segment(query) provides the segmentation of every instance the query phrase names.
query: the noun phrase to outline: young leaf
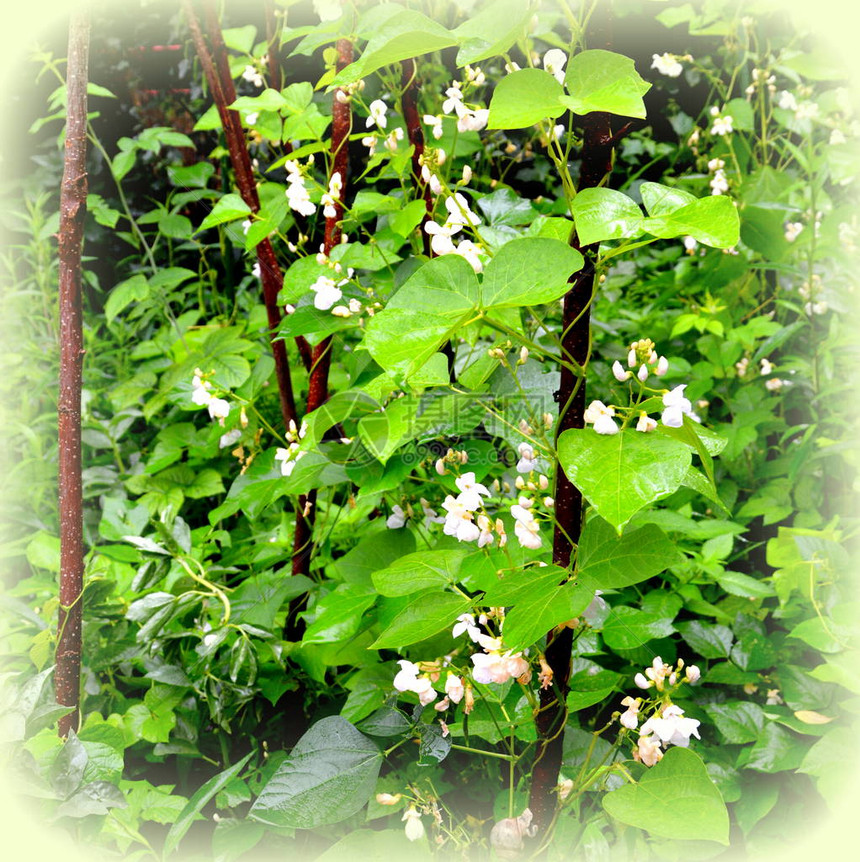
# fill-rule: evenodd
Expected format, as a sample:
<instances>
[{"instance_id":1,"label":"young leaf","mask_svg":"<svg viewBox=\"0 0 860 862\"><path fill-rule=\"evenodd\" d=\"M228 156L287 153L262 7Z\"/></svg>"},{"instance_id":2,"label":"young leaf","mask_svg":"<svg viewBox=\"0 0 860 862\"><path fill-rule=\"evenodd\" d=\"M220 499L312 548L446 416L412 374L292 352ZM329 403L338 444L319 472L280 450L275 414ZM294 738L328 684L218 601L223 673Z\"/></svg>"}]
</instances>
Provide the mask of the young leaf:
<instances>
[{"instance_id":1,"label":"young leaf","mask_svg":"<svg viewBox=\"0 0 860 862\"><path fill-rule=\"evenodd\" d=\"M252 751L232 766L207 781L189 800L171 827L165 839L163 855L166 859L176 848L205 805L236 776L238 775L253 755Z\"/></svg>"},{"instance_id":2,"label":"young leaf","mask_svg":"<svg viewBox=\"0 0 860 862\"><path fill-rule=\"evenodd\" d=\"M391 64L455 45L457 40L445 27L417 11L404 9L387 18L383 27L377 28L370 38L361 57L334 77L330 83L330 87L348 84L367 76L381 68Z\"/></svg>"},{"instance_id":3,"label":"young leaf","mask_svg":"<svg viewBox=\"0 0 860 862\"><path fill-rule=\"evenodd\" d=\"M197 233L214 226L239 219L245 219L251 214L251 210L238 194L229 193L225 195L217 202L212 210L204 219L198 228Z\"/></svg>"},{"instance_id":4,"label":"young leaf","mask_svg":"<svg viewBox=\"0 0 860 862\"><path fill-rule=\"evenodd\" d=\"M382 754L377 745L341 716L330 716L317 722L301 737L289 756L267 782L249 812L250 818L276 826L309 829L340 821L353 815L363 807L374 791L377 777L382 761Z\"/></svg>"},{"instance_id":5,"label":"young leaf","mask_svg":"<svg viewBox=\"0 0 860 862\"><path fill-rule=\"evenodd\" d=\"M471 14L454 32L461 45L455 63L460 67L499 55L506 51L516 42L532 13L531 8L520 0L498 0L481 11Z\"/></svg>"}]
</instances>

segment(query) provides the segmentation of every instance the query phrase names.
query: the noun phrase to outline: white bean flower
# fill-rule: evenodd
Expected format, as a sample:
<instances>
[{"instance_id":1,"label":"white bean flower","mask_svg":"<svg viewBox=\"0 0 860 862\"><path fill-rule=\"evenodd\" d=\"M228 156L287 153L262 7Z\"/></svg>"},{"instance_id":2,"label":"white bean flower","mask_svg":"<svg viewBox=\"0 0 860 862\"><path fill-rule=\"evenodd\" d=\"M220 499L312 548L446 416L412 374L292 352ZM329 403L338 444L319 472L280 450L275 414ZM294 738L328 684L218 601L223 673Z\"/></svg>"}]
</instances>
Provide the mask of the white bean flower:
<instances>
[{"instance_id":1,"label":"white bean flower","mask_svg":"<svg viewBox=\"0 0 860 862\"><path fill-rule=\"evenodd\" d=\"M551 49L544 54L543 59L543 67L549 74L553 75L560 84L564 84L564 69L568 58L565 51L557 49Z\"/></svg>"}]
</instances>

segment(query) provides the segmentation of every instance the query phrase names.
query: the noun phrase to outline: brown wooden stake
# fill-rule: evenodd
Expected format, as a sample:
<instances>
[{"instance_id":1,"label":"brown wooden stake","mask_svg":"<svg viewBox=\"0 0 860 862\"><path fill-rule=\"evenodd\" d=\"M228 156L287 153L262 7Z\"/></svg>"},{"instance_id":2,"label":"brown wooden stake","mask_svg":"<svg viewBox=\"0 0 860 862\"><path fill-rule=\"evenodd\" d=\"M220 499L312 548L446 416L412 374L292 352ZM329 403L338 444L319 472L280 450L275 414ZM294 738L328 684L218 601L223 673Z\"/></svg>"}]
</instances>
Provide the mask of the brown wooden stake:
<instances>
[{"instance_id":1,"label":"brown wooden stake","mask_svg":"<svg viewBox=\"0 0 860 862\"><path fill-rule=\"evenodd\" d=\"M352 125L351 104L347 98L338 99L338 93L348 94L338 89L334 94L332 112L331 163L329 180L334 173L340 173L341 185L340 196L334 207L335 214L326 218L323 251L328 258L333 250L341 242L342 232L341 226L344 210L343 202L347 193L349 158L349 137ZM301 498L297 514L293 548L292 573L305 575L309 573L313 547L313 527L315 519L316 491L312 490L305 498ZM310 371L307 413L311 413L328 400L328 383L332 349L332 336L327 336L313 349L313 361ZM348 39L338 39L336 68L339 72L353 61L353 45ZM300 632L299 621L296 615L304 599L297 599L291 604L287 627L287 637L291 640L298 639Z\"/></svg>"},{"instance_id":2,"label":"brown wooden stake","mask_svg":"<svg viewBox=\"0 0 860 862\"><path fill-rule=\"evenodd\" d=\"M563 751L563 734L567 716L566 706L572 649L572 629L562 628L547 635L546 660L553 672L553 685L540 691L540 710L537 716L538 745L531 783L529 805L540 835L551 824L558 799L556 790ZM590 341L589 305L594 288L596 245L581 247L574 235L571 244L583 253L586 262L582 270L571 277L571 286L564 299L562 349L565 360L583 366L588 360ZM567 478L561 466L556 463L555 514L557 522L553 542L553 564L569 569L573 548L580 539L582 517L582 496ZM615 139L611 131L609 114L594 112L583 117L582 163L578 189L596 187L611 170L611 156ZM559 393L559 420L556 435L573 428L584 428L585 395L585 378L576 376L570 368L562 366Z\"/></svg>"},{"instance_id":3,"label":"brown wooden stake","mask_svg":"<svg viewBox=\"0 0 860 862\"><path fill-rule=\"evenodd\" d=\"M81 415L82 366L84 353L82 325L81 262L88 181L86 167L87 84L89 43L89 21L86 11L78 10L72 13L70 22L67 73L67 113L64 166L60 198L60 220L58 233L60 361L58 407L58 472L60 540L59 607L55 676L56 701L75 710L59 719L59 736L65 737L80 724L80 680L82 637L82 603L84 559L82 507Z\"/></svg>"},{"instance_id":4,"label":"brown wooden stake","mask_svg":"<svg viewBox=\"0 0 860 862\"><path fill-rule=\"evenodd\" d=\"M227 108L237 99L214 2L206 2L205 10L209 45L203 34L191 0L183 0L183 8L201 65L214 99L222 124L230 158L240 195L252 212L257 213L261 209L249 154L239 113ZM288 428L290 420L296 422L297 416L290 368L284 341L276 338L282 317L276 300L284 279L271 240L265 238L256 248L261 278L264 303L267 314L284 426Z\"/></svg>"}]
</instances>

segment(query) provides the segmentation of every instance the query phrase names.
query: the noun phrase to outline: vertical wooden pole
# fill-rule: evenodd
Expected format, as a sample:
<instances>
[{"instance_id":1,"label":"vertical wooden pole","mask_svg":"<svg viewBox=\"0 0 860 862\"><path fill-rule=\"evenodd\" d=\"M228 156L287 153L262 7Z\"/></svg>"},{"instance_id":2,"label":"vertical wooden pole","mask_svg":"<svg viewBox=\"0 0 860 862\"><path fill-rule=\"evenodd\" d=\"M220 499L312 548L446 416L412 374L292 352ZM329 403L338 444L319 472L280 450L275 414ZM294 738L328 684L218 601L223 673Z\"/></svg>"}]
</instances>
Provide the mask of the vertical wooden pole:
<instances>
[{"instance_id":1,"label":"vertical wooden pole","mask_svg":"<svg viewBox=\"0 0 860 862\"><path fill-rule=\"evenodd\" d=\"M553 672L553 685L540 691L540 710L537 716L538 744L530 791L529 806L540 833L551 823L558 799L556 789L563 751L563 733L567 716L566 705L572 648L572 629L565 628L547 635L546 660ZM580 246L574 234L571 244L583 253L586 262L582 270L572 276L570 289L564 298L562 350L565 359L581 366L587 361L590 341L589 304L594 287L596 246ZM573 549L580 536L582 515L582 496L567 478L560 464L556 464L555 513L557 522L553 543L553 563L566 568L570 566ZM611 157L614 140L611 131L609 114L594 112L583 117L583 143L579 190L597 186L611 170ZM557 435L571 428L584 428L585 378L577 378L571 369L564 366L561 371Z\"/></svg>"},{"instance_id":2,"label":"vertical wooden pole","mask_svg":"<svg viewBox=\"0 0 860 862\"><path fill-rule=\"evenodd\" d=\"M82 643L82 602L84 559L82 512L81 401L83 353L81 278L81 262L87 190L86 154L87 150L87 89L89 38L88 12L79 9L72 13L70 22L67 73L67 113L64 162L60 199L60 220L58 233L60 362L58 406L58 472L60 539L59 608L55 676L56 702L75 709L59 720L59 735L65 737L79 725L81 647Z\"/></svg>"}]
</instances>

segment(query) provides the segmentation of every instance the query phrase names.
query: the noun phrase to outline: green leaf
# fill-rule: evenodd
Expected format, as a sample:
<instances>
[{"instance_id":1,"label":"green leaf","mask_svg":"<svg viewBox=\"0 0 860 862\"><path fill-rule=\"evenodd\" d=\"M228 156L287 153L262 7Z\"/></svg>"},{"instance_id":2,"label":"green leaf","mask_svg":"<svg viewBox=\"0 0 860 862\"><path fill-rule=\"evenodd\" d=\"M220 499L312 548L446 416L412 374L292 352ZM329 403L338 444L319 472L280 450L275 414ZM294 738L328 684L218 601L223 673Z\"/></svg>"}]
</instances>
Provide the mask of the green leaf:
<instances>
[{"instance_id":1,"label":"green leaf","mask_svg":"<svg viewBox=\"0 0 860 862\"><path fill-rule=\"evenodd\" d=\"M684 444L670 438L642 433L629 429L614 435L600 435L589 429L570 429L559 437L559 461L569 479L583 494L602 517L620 531L636 512L653 502L674 492L681 485L691 461L691 452Z\"/></svg>"},{"instance_id":2,"label":"green leaf","mask_svg":"<svg viewBox=\"0 0 860 862\"><path fill-rule=\"evenodd\" d=\"M272 825L309 829L343 820L353 815L363 807L374 791L377 777L382 761L382 755L377 745L341 716L330 716L316 723L301 737L289 756L267 782L248 814L252 818Z\"/></svg>"},{"instance_id":3,"label":"green leaf","mask_svg":"<svg viewBox=\"0 0 860 862\"><path fill-rule=\"evenodd\" d=\"M242 27L226 28L222 31L222 36L226 47L244 54L249 54L253 46L257 31L255 25L247 25Z\"/></svg>"},{"instance_id":4,"label":"green leaf","mask_svg":"<svg viewBox=\"0 0 860 862\"><path fill-rule=\"evenodd\" d=\"M530 68L512 72L501 79L495 87L489 106L489 115L487 127L491 129L511 129L526 128L549 118L555 119L563 113L565 109L562 103L564 96L563 88L551 74L542 69Z\"/></svg>"},{"instance_id":5,"label":"green leaf","mask_svg":"<svg viewBox=\"0 0 860 862\"><path fill-rule=\"evenodd\" d=\"M266 111L275 113L287 108L288 104L287 100L277 91L267 87L263 92L256 96L243 96L238 98L228 107L235 111L258 112Z\"/></svg>"},{"instance_id":6,"label":"green leaf","mask_svg":"<svg viewBox=\"0 0 860 862\"><path fill-rule=\"evenodd\" d=\"M476 14L472 14L453 32L461 45L455 63L460 67L500 55L516 43L532 13L529 5L519 0L498 0Z\"/></svg>"},{"instance_id":7,"label":"green leaf","mask_svg":"<svg viewBox=\"0 0 860 862\"><path fill-rule=\"evenodd\" d=\"M607 112L623 116L645 119L646 111L642 97L652 86L642 79L636 71L634 61L628 57L609 51L596 49L583 51L573 56L567 66L565 81L570 96L562 96L561 102L576 113L582 115L595 111Z\"/></svg>"},{"instance_id":8,"label":"green leaf","mask_svg":"<svg viewBox=\"0 0 860 862\"><path fill-rule=\"evenodd\" d=\"M620 536L603 518L590 518L586 525L578 547L577 568L592 581L598 589L619 589L645 580L664 571L682 559L677 549L659 527L648 525Z\"/></svg>"},{"instance_id":9,"label":"green leaf","mask_svg":"<svg viewBox=\"0 0 860 862\"><path fill-rule=\"evenodd\" d=\"M726 742L732 744L742 744L756 741L760 735L766 722L764 710L756 704L750 701L741 701L709 705L705 707L708 714L723 736Z\"/></svg>"},{"instance_id":10,"label":"green leaf","mask_svg":"<svg viewBox=\"0 0 860 862\"><path fill-rule=\"evenodd\" d=\"M480 299L482 306L489 309L541 304L554 301L567 293L569 276L582 268L584 261L580 253L565 243L551 238L527 237L507 242L498 252L485 269L480 289Z\"/></svg>"},{"instance_id":11,"label":"green leaf","mask_svg":"<svg viewBox=\"0 0 860 862\"><path fill-rule=\"evenodd\" d=\"M419 268L397 291L384 309L373 317L368 324L364 344L373 357L387 372L407 378L415 373L472 315L479 302L478 283L473 270L463 258L454 254L433 259Z\"/></svg>"},{"instance_id":12,"label":"green leaf","mask_svg":"<svg viewBox=\"0 0 860 862\"><path fill-rule=\"evenodd\" d=\"M572 203L572 209L577 235L581 245L587 245L609 239L628 238L638 236L642 231L641 225L644 219L638 204L626 195L619 191L602 187L584 189L577 194Z\"/></svg>"},{"instance_id":13,"label":"green leaf","mask_svg":"<svg viewBox=\"0 0 860 862\"><path fill-rule=\"evenodd\" d=\"M403 9L387 19L371 36L359 60L349 65L332 79L330 87L341 86L358 80L388 65L455 45L457 41L453 34L440 24L417 11Z\"/></svg>"},{"instance_id":14,"label":"green leaf","mask_svg":"<svg viewBox=\"0 0 860 862\"><path fill-rule=\"evenodd\" d=\"M740 235L740 223L736 204L732 199L724 195L713 195L695 201L666 215L653 216L643 220L641 227L653 235L663 238L670 238L686 235L691 236L702 244L718 248L730 248L738 243Z\"/></svg>"},{"instance_id":15,"label":"green leaf","mask_svg":"<svg viewBox=\"0 0 860 862\"><path fill-rule=\"evenodd\" d=\"M359 728L362 732L372 736L389 737L403 734L412 727L412 722L400 710L387 706L383 706L361 721Z\"/></svg>"},{"instance_id":16,"label":"green leaf","mask_svg":"<svg viewBox=\"0 0 860 862\"><path fill-rule=\"evenodd\" d=\"M559 586L557 573L554 579L548 583L546 578L536 580L535 588L526 596L519 599L515 605L506 613L503 639L506 647L513 650L521 650L531 646L558 625L576 617L587 607L594 597L593 586L569 582Z\"/></svg>"},{"instance_id":17,"label":"green leaf","mask_svg":"<svg viewBox=\"0 0 860 862\"><path fill-rule=\"evenodd\" d=\"M795 770L799 767L808 749L799 736L772 722L767 722L756 738L755 745L742 751L737 764L745 768L767 773Z\"/></svg>"},{"instance_id":18,"label":"green leaf","mask_svg":"<svg viewBox=\"0 0 860 862\"><path fill-rule=\"evenodd\" d=\"M671 747L657 764L649 769L637 784L624 786L603 796L603 807L610 815L623 823L642 829L653 835L675 839L709 840L729 845L729 815L719 791L712 782L700 757L687 748Z\"/></svg>"},{"instance_id":19,"label":"green leaf","mask_svg":"<svg viewBox=\"0 0 860 862\"><path fill-rule=\"evenodd\" d=\"M276 616L285 603L307 591L313 585L309 579L301 575L296 575L286 578L272 571L258 574L251 574L239 584L230 596L233 621L255 625L270 631L274 624Z\"/></svg>"},{"instance_id":20,"label":"green leaf","mask_svg":"<svg viewBox=\"0 0 860 862\"><path fill-rule=\"evenodd\" d=\"M615 649L635 649L654 639L668 636L676 630L667 618L644 612L627 606L622 605L612 608L603 627L602 636L607 645Z\"/></svg>"},{"instance_id":21,"label":"green leaf","mask_svg":"<svg viewBox=\"0 0 860 862\"><path fill-rule=\"evenodd\" d=\"M315 609L316 616L314 622L309 625L301 641L307 644L337 642L351 637L359 630L368 608L374 604L377 596L359 590L355 587L343 584L321 599Z\"/></svg>"},{"instance_id":22,"label":"green leaf","mask_svg":"<svg viewBox=\"0 0 860 862\"><path fill-rule=\"evenodd\" d=\"M855 738L853 730L849 727L838 727L819 740L809 749L797 771L813 776L816 780L816 788L835 812L839 803L844 802L846 792L856 780L856 769L854 758L846 754L854 750Z\"/></svg>"},{"instance_id":23,"label":"green leaf","mask_svg":"<svg viewBox=\"0 0 860 862\"><path fill-rule=\"evenodd\" d=\"M716 580L723 589L728 593L746 598L765 598L775 595L775 590L771 584L739 572L725 571L716 576Z\"/></svg>"},{"instance_id":24,"label":"green leaf","mask_svg":"<svg viewBox=\"0 0 860 862\"><path fill-rule=\"evenodd\" d=\"M439 592L435 590L420 593L404 608L399 612L370 647L375 649L403 647L423 640L447 628L452 627L458 616L466 612L471 608L472 602L462 596Z\"/></svg>"},{"instance_id":25,"label":"green leaf","mask_svg":"<svg viewBox=\"0 0 860 862\"><path fill-rule=\"evenodd\" d=\"M433 587L442 587L456 583L461 565L468 552L463 550L437 550L420 552L403 556L387 568L375 572L372 576L374 586L381 595L392 597L406 595Z\"/></svg>"},{"instance_id":26,"label":"green leaf","mask_svg":"<svg viewBox=\"0 0 860 862\"><path fill-rule=\"evenodd\" d=\"M111 291L106 302L104 311L106 319L109 323L132 302L141 302L149 298L150 292L150 286L145 276L138 273L116 285Z\"/></svg>"},{"instance_id":27,"label":"green leaf","mask_svg":"<svg viewBox=\"0 0 860 862\"><path fill-rule=\"evenodd\" d=\"M695 653L702 658L709 659L728 658L734 638L733 632L728 627L720 625L712 625L699 620L694 620L677 623L676 627L684 640Z\"/></svg>"},{"instance_id":28,"label":"green leaf","mask_svg":"<svg viewBox=\"0 0 860 862\"><path fill-rule=\"evenodd\" d=\"M238 194L229 193L219 199L212 210L204 219L196 231L198 233L208 228L239 219L247 219L251 214L251 209Z\"/></svg>"},{"instance_id":29,"label":"green leaf","mask_svg":"<svg viewBox=\"0 0 860 862\"><path fill-rule=\"evenodd\" d=\"M389 227L398 235L404 237L408 237L423 220L427 212L426 204L422 199L410 201L403 209L393 213L389 219Z\"/></svg>"},{"instance_id":30,"label":"green leaf","mask_svg":"<svg viewBox=\"0 0 860 862\"><path fill-rule=\"evenodd\" d=\"M694 195L681 189L652 182L643 182L638 189L646 210L650 216L666 215L698 200Z\"/></svg>"},{"instance_id":31,"label":"green leaf","mask_svg":"<svg viewBox=\"0 0 860 862\"><path fill-rule=\"evenodd\" d=\"M192 795L171 827L165 839L163 855L165 859L173 853L192 824L206 804L234 778L238 775L253 755L252 751L232 766L210 779Z\"/></svg>"}]
</instances>

